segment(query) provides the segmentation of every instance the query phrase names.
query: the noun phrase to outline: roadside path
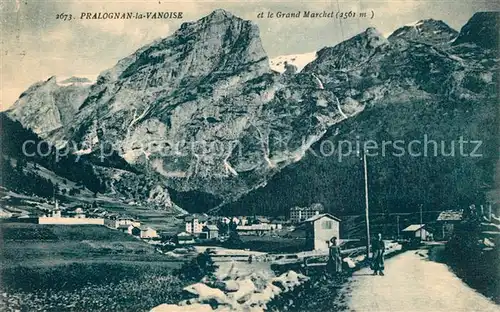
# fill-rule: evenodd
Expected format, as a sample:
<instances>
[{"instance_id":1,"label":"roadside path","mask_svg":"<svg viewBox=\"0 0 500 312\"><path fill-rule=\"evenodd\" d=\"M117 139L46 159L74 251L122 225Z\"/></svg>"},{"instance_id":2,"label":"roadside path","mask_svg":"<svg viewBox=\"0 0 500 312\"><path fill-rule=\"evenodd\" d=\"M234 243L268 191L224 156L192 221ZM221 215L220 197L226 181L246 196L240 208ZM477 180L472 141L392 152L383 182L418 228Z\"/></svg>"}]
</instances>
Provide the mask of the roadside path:
<instances>
[{"instance_id":1,"label":"roadside path","mask_svg":"<svg viewBox=\"0 0 500 312\"><path fill-rule=\"evenodd\" d=\"M500 306L469 287L443 264L428 260L426 256L426 251L408 251L386 261L385 265L386 269L385 276L372 276L370 268L366 268L354 273L346 290L346 301L349 311L364 312L467 312L475 311L479 312L500 312Z\"/></svg>"}]
</instances>

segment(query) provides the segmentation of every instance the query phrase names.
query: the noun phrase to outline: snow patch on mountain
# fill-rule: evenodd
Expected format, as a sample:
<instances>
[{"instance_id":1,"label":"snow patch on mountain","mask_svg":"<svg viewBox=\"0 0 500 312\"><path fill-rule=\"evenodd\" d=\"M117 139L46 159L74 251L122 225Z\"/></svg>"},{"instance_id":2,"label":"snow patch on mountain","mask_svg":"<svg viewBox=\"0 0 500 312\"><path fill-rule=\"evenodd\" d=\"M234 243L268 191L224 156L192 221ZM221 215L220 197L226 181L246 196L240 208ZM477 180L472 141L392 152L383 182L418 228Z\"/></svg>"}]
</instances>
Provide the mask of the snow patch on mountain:
<instances>
[{"instance_id":1,"label":"snow patch on mountain","mask_svg":"<svg viewBox=\"0 0 500 312\"><path fill-rule=\"evenodd\" d=\"M278 56L270 59L270 66L272 70L282 73L285 71L284 64L285 61L294 65L297 66L299 72L308 64L316 59L317 55L316 56L316 51L300 54L295 54Z\"/></svg>"},{"instance_id":2,"label":"snow patch on mountain","mask_svg":"<svg viewBox=\"0 0 500 312\"><path fill-rule=\"evenodd\" d=\"M416 27L422 24L423 24L423 22L422 20L418 20L411 23L408 23L402 26L403 27ZM402 27L401 26L389 32L383 33L383 35L385 38L389 38L392 35L398 30Z\"/></svg>"},{"instance_id":3,"label":"snow patch on mountain","mask_svg":"<svg viewBox=\"0 0 500 312\"><path fill-rule=\"evenodd\" d=\"M415 27L416 27L423 24L424 22L423 20L420 20L410 23L404 25L404 26Z\"/></svg>"},{"instance_id":4,"label":"snow patch on mountain","mask_svg":"<svg viewBox=\"0 0 500 312\"><path fill-rule=\"evenodd\" d=\"M91 81L85 78L70 77L72 78L62 81L64 85L60 85L56 76L51 76L48 80L36 82L20 95L18 99L6 113L11 118L20 122L24 127L32 130L37 134L44 139L50 139L54 143L62 138L65 129L70 127L73 123L73 118L79 107L88 96L90 89Z\"/></svg>"},{"instance_id":5,"label":"snow patch on mountain","mask_svg":"<svg viewBox=\"0 0 500 312\"><path fill-rule=\"evenodd\" d=\"M96 81L96 77L95 75L93 76L86 76L78 77L74 76L68 77L58 77L56 78L57 82L57 85L61 86L80 85L85 86L89 86L95 83Z\"/></svg>"}]
</instances>

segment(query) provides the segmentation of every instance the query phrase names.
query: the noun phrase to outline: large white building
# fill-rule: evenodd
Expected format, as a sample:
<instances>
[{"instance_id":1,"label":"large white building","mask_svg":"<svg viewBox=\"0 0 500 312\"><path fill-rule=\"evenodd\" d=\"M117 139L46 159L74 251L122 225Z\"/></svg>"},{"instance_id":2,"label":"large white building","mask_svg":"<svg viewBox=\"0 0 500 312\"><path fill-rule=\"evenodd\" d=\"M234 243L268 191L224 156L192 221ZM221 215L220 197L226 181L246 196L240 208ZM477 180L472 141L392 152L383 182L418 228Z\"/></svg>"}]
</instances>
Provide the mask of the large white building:
<instances>
[{"instance_id":1,"label":"large white building","mask_svg":"<svg viewBox=\"0 0 500 312\"><path fill-rule=\"evenodd\" d=\"M194 234L198 234L203 232L203 228L207 225L208 220L208 216L205 214L194 214L188 216L184 218L185 224L185 232L187 233Z\"/></svg>"},{"instance_id":2,"label":"large white building","mask_svg":"<svg viewBox=\"0 0 500 312\"><path fill-rule=\"evenodd\" d=\"M324 208L321 204L314 204L308 207L294 207L290 209L290 219L291 223L299 223L319 214L323 212Z\"/></svg>"}]
</instances>

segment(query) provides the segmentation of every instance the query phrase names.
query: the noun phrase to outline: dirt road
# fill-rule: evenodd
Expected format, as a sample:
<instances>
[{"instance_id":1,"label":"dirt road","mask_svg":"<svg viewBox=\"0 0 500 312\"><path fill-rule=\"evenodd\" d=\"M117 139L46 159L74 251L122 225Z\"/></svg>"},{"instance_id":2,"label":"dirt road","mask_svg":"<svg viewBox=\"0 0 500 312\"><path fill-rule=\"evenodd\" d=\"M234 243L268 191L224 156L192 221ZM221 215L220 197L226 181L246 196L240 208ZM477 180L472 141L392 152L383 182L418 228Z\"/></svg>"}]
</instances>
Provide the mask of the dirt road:
<instances>
[{"instance_id":1,"label":"dirt road","mask_svg":"<svg viewBox=\"0 0 500 312\"><path fill-rule=\"evenodd\" d=\"M355 273L347 289L346 302L350 311L363 312L421 312L476 311L487 312L491 311L500 312L500 307L481 294L472 289L450 271L446 265L428 260L426 256L426 251L409 251L386 261L386 267L385 276L373 276L368 268Z\"/></svg>"}]
</instances>

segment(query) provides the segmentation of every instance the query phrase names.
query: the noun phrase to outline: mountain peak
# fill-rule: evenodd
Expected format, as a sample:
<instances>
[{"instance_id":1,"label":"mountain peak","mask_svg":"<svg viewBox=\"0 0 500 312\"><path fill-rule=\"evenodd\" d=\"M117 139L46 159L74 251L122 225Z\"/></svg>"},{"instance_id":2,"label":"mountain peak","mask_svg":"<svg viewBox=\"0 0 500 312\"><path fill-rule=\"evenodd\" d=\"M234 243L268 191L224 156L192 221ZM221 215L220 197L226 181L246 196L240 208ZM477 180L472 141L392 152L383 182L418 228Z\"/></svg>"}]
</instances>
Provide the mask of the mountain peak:
<instances>
[{"instance_id":1,"label":"mountain peak","mask_svg":"<svg viewBox=\"0 0 500 312\"><path fill-rule=\"evenodd\" d=\"M217 24L221 23L226 24L230 21L249 22L249 21L244 20L228 11L221 9L216 9L209 14L196 21L190 22L186 22L184 27L181 27L181 31L183 29L189 28L189 26L194 26L195 28L200 27L196 25L206 25Z\"/></svg>"},{"instance_id":2,"label":"mountain peak","mask_svg":"<svg viewBox=\"0 0 500 312\"><path fill-rule=\"evenodd\" d=\"M317 57L315 60L304 67L305 72L327 73L332 70L342 70L353 67L360 63L366 62L375 52L383 50L388 44L388 40L374 27L368 27L365 31L354 36L332 47L325 47L317 52Z\"/></svg>"},{"instance_id":3,"label":"mountain peak","mask_svg":"<svg viewBox=\"0 0 500 312\"><path fill-rule=\"evenodd\" d=\"M206 18L211 19L230 18L234 18L235 16L230 12L223 9L217 9L207 16L206 17Z\"/></svg>"},{"instance_id":4,"label":"mountain peak","mask_svg":"<svg viewBox=\"0 0 500 312\"><path fill-rule=\"evenodd\" d=\"M381 36L381 33L374 27L368 27L363 33L367 35L368 36Z\"/></svg>"},{"instance_id":5,"label":"mountain peak","mask_svg":"<svg viewBox=\"0 0 500 312\"><path fill-rule=\"evenodd\" d=\"M224 10L219 9L198 20L184 23L173 35L136 52L133 57L126 58L121 67L113 71L119 73L119 79L124 79L133 75L142 78L143 73L151 70L153 75L149 81L156 87L161 85L164 89L174 87L182 81L187 84L187 79L192 80L216 72L228 71L229 66L233 69L252 65L260 61L265 62L267 57L261 43L257 25L248 20L244 20ZM269 71L269 65L264 69Z\"/></svg>"},{"instance_id":6,"label":"mountain peak","mask_svg":"<svg viewBox=\"0 0 500 312\"><path fill-rule=\"evenodd\" d=\"M400 40L413 41L429 44L439 44L448 43L458 35L458 32L441 20L436 20L431 18L429 19L420 20L414 23L408 24L394 31L388 38L391 41L396 41Z\"/></svg>"},{"instance_id":7,"label":"mountain peak","mask_svg":"<svg viewBox=\"0 0 500 312\"><path fill-rule=\"evenodd\" d=\"M377 29L373 27L368 27L363 34L365 35L368 41L368 44L370 48L376 48L384 44L387 44L387 40Z\"/></svg>"},{"instance_id":8,"label":"mountain peak","mask_svg":"<svg viewBox=\"0 0 500 312\"><path fill-rule=\"evenodd\" d=\"M6 113L9 117L20 122L26 128L32 129L37 134L44 139L51 138L60 139L64 128L71 123L78 107L88 95L90 88L90 84L73 84L71 83L63 85L59 84L56 76L52 76L46 80L38 82L30 86L27 90L22 93L18 99Z\"/></svg>"}]
</instances>

